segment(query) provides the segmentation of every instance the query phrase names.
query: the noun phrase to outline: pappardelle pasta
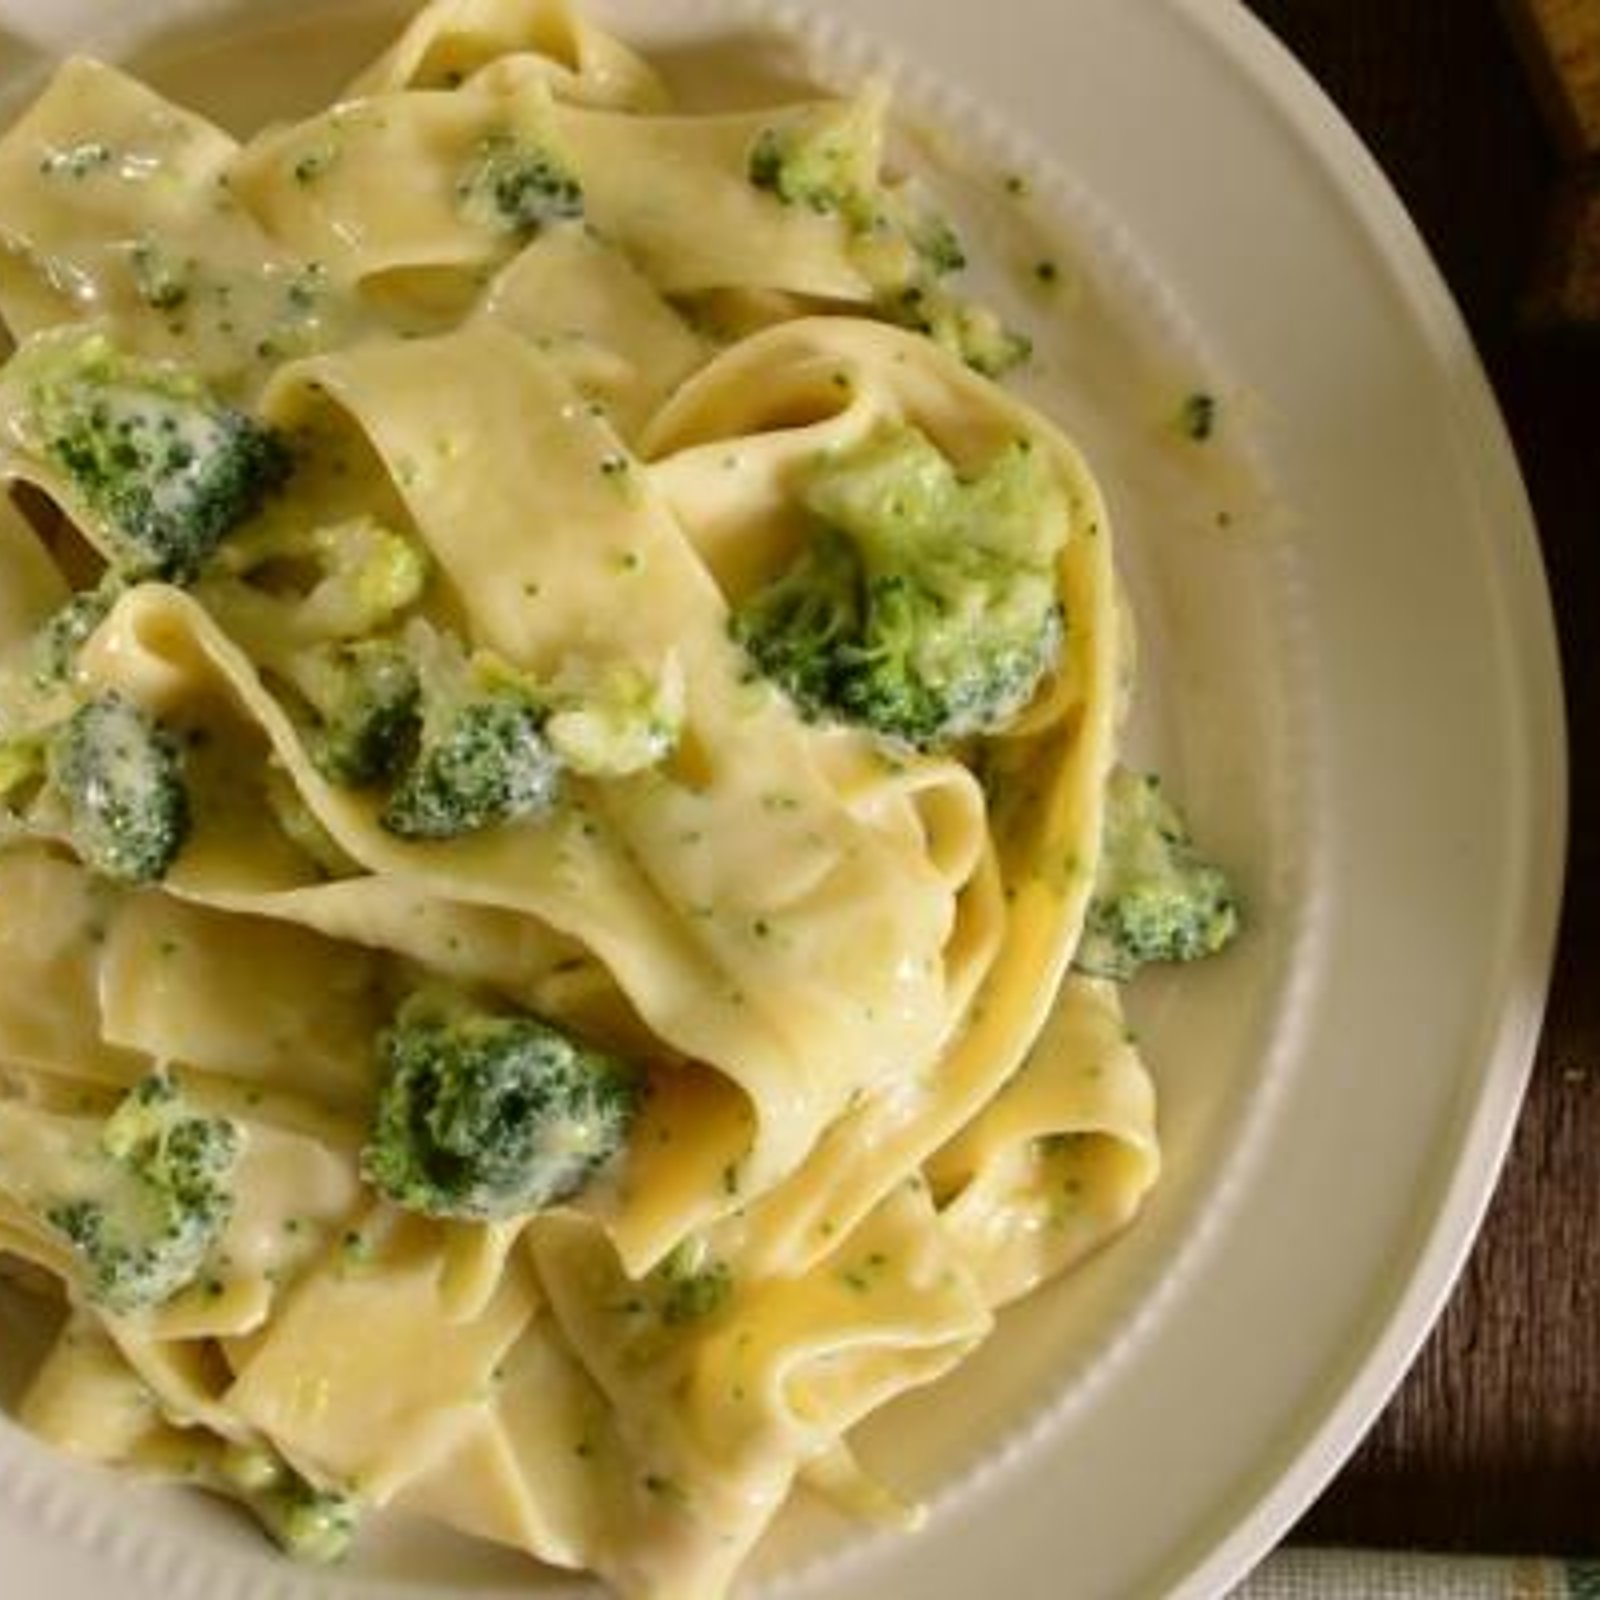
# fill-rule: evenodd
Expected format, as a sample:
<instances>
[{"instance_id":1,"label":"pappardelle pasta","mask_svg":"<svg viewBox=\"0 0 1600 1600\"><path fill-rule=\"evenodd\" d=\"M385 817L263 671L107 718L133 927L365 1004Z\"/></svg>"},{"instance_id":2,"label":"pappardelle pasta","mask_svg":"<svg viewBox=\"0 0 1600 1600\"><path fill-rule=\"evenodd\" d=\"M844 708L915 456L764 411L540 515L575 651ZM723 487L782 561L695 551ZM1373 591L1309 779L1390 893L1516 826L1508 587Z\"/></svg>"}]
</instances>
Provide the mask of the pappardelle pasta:
<instances>
[{"instance_id":1,"label":"pappardelle pasta","mask_svg":"<svg viewBox=\"0 0 1600 1600\"><path fill-rule=\"evenodd\" d=\"M327 112L238 142L109 65L69 60L0 144L0 311L15 343L0 384L0 990L0 1270L59 1306L60 1333L18 1408L21 1423L60 1449L232 1496L302 1559L339 1560L378 1510L431 1518L647 1600L715 1600L800 1482L869 1518L909 1515L850 1453L862 1417L951 1371L992 1330L998 1309L1078 1262L1130 1222L1158 1171L1153 1088L1122 1019L1118 986L1144 964L1215 952L1238 923L1227 879L1200 858L1156 781L1116 765L1131 666L1105 505L1075 446L997 382L1028 344L955 288L963 246L917 184L891 171L881 89L728 115L675 105L647 62L556 0L433 0Z\"/></svg>"}]
</instances>

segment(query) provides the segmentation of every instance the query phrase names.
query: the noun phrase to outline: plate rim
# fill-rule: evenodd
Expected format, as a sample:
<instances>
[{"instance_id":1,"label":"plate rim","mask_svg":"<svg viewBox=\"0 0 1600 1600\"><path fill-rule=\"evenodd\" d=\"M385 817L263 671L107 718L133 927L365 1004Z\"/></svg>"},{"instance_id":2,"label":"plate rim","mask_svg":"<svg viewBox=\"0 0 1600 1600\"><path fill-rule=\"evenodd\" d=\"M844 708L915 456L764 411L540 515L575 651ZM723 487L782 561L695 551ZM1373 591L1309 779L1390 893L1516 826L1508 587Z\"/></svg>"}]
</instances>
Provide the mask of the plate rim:
<instances>
[{"instance_id":1,"label":"plate rim","mask_svg":"<svg viewBox=\"0 0 1600 1600\"><path fill-rule=\"evenodd\" d=\"M1339 1469L1400 1382L1443 1308L1466 1261L1497 1186L1533 1067L1554 956L1567 828L1567 748L1553 610L1539 555L1537 530L1511 440L1486 373L1451 291L1386 176L1326 92L1240 0L1159 0L1161 9L1229 55L1282 120L1311 148L1405 297L1434 359L1468 357L1449 386L1456 400L1450 432L1482 468L1475 485L1485 503L1497 504L1508 528L1500 571L1515 584L1512 621L1523 677L1515 702L1538 713L1521 730L1544 764L1542 782L1530 788L1522 810L1530 824L1546 822L1518 880L1519 948L1526 954L1522 988L1501 1006L1494 1038L1475 1065L1472 1113L1454 1133L1448 1181L1436 1185L1428 1215L1407 1252L1409 1271L1366 1338L1351 1341L1351 1375L1336 1398L1285 1436L1276 1456L1288 1466L1255 1472L1226 1528L1196 1536L1159 1581L1161 1593L1196 1599L1223 1592L1261 1557ZM870 31L836 0L810 0L806 12L841 17L852 33ZM1008 110L1004 120L1039 142L1024 115ZM1536 724L1554 737L1535 747L1530 730Z\"/></svg>"},{"instance_id":2,"label":"plate rim","mask_svg":"<svg viewBox=\"0 0 1600 1600\"><path fill-rule=\"evenodd\" d=\"M1569 809L1567 725L1558 637L1536 520L1513 441L1472 333L1437 262L1381 165L1329 94L1243 0L1150 0L1146 8L1216 55L1314 164L1315 170L1406 311L1449 442L1462 496L1498 536L1485 550L1480 576L1498 584L1492 609L1510 678L1501 685L1518 715L1509 721L1507 746L1527 759L1516 769L1513 812L1524 830L1507 856L1508 878L1498 926L1511 928L1492 949L1495 1003L1472 1010L1474 1053L1449 1079L1466 1101L1430 1152L1425 1177L1391 1253L1370 1263L1360 1314L1342 1323L1337 1356L1318 1369L1313 1399L1220 1491L1170 1533L1171 1548L1153 1551L1126 1588L1106 1592L1109 1600L1206 1600L1229 1591L1269 1553L1350 1458L1401 1383L1450 1299L1494 1199L1533 1073L1553 973L1564 892ZM1022 141L1071 174L1069 185L1127 241L1148 247L1139 227L1109 193L1081 175L1032 110L1028 92L1000 107L991 82L970 90L954 76L949 39L933 50L897 43L915 0L860 0L846 21L836 0L780 0L781 12L906 57L924 98L943 99ZM862 1584L870 1571L887 1580L894 1575L864 1552L820 1565ZM1009 0L1018 18L1050 19L1052 0ZM1047 1454L1063 1430L1046 1426L1030 1453ZM1115 8L1108 0L1077 0L1088 20ZM802 1572L796 1593L821 1594ZM1036 1524L1019 1521L1011 1534L1038 1533ZM960 1490L940 1501L959 1511Z\"/></svg>"},{"instance_id":3,"label":"plate rim","mask_svg":"<svg viewBox=\"0 0 1600 1600\"><path fill-rule=\"evenodd\" d=\"M1506 995L1493 1041L1479 1062L1474 1110L1456 1139L1448 1177L1413 1248L1404 1282L1365 1341L1343 1391L1279 1447L1280 1470L1262 1467L1246 1508L1174 1576L1172 1600L1197 1600L1226 1591L1256 1567L1336 1478L1400 1388L1452 1299L1500 1186L1534 1072L1553 975L1565 890L1570 818L1570 749L1556 619L1536 514L1510 430L1476 339L1438 262L1377 156L1321 83L1244 0L1206 8L1200 0L1162 0L1174 17L1224 51L1319 159L1412 307L1442 374L1445 354L1465 360L1448 386L1457 399L1452 428L1478 466L1479 492L1508 518L1499 573L1515 582L1512 611L1523 680L1517 702L1535 709L1549 739L1536 741L1524 725L1524 747L1545 759L1544 783L1531 787L1528 819L1540 841L1521 876L1520 945L1531 954L1523 992Z\"/></svg>"}]
</instances>

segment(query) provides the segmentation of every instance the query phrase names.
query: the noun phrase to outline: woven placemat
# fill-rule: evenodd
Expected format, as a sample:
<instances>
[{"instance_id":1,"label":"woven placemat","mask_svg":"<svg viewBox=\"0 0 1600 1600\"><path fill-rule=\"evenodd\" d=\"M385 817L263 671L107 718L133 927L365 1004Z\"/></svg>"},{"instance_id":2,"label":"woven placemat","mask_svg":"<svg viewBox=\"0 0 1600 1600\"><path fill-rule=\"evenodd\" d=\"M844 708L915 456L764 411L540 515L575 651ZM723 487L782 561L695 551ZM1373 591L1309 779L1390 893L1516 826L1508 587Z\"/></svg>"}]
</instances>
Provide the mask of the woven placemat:
<instances>
[{"instance_id":1,"label":"woven placemat","mask_svg":"<svg viewBox=\"0 0 1600 1600\"><path fill-rule=\"evenodd\" d=\"M1536 1558L1473 1558L1415 1553L1343 1550L1291 1549L1276 1553L1234 1592L1232 1600L1600 1600L1600 1563L1568 1562Z\"/></svg>"}]
</instances>

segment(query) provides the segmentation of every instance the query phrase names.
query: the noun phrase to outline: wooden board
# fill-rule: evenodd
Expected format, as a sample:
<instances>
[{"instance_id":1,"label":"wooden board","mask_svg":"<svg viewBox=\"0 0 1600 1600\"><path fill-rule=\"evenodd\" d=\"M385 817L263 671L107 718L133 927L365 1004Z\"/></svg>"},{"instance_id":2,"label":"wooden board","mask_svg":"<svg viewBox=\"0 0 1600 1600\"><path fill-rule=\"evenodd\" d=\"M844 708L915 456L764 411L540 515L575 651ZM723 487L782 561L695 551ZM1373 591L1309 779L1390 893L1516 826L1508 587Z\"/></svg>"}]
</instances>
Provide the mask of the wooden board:
<instances>
[{"instance_id":1,"label":"wooden board","mask_svg":"<svg viewBox=\"0 0 1600 1600\"><path fill-rule=\"evenodd\" d=\"M1579 159L1600 154L1600 0L1503 0L1503 5L1528 64L1547 116L1568 155Z\"/></svg>"},{"instance_id":2,"label":"wooden board","mask_svg":"<svg viewBox=\"0 0 1600 1600\"><path fill-rule=\"evenodd\" d=\"M1389 171L1440 260L1476 335L1515 436L1540 525L1565 657L1573 752L1572 860L1561 952L1538 1070L1506 1177L1469 1271L1445 1318L1372 1437L1301 1527L1299 1538L1321 1542L1600 1557L1600 647L1600 352L1590 343L1533 336L1518 314L1556 164L1494 0L1249 0L1334 95Z\"/></svg>"},{"instance_id":3,"label":"wooden board","mask_svg":"<svg viewBox=\"0 0 1600 1600\"><path fill-rule=\"evenodd\" d=\"M1529 302L1530 316L1539 324L1600 332L1600 171L1586 169L1567 179L1559 190L1554 204L1545 254L1537 272ZM1600 435L1595 446L1600 451Z\"/></svg>"}]
</instances>

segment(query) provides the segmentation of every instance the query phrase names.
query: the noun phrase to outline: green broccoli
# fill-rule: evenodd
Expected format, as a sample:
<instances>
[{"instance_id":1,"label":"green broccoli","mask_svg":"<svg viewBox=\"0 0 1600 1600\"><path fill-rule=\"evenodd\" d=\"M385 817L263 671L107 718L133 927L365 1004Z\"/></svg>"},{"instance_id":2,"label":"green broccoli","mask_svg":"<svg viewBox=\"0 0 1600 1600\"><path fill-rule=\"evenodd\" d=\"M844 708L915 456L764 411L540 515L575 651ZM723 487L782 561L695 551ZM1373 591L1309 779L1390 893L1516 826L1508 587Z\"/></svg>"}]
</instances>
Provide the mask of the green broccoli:
<instances>
[{"instance_id":1,"label":"green broccoli","mask_svg":"<svg viewBox=\"0 0 1600 1600\"><path fill-rule=\"evenodd\" d=\"M641 1082L636 1070L531 1014L487 1011L454 994L424 993L410 997L380 1041L382 1081L373 1131L362 1157L363 1174L387 1197L407 1209L438 1217L499 1218L534 1212L573 1196L625 1143L641 1099Z\"/></svg>"},{"instance_id":2,"label":"green broccoli","mask_svg":"<svg viewBox=\"0 0 1600 1600\"><path fill-rule=\"evenodd\" d=\"M89 1296L117 1315L164 1303L195 1280L232 1214L231 1174L243 1141L233 1122L192 1112L174 1081L163 1069L140 1081L108 1118L84 1175L84 1193L54 1202L44 1215L77 1252L87 1272Z\"/></svg>"},{"instance_id":3,"label":"green broccoli","mask_svg":"<svg viewBox=\"0 0 1600 1600\"><path fill-rule=\"evenodd\" d=\"M222 581L202 593L203 601L216 601L224 616L237 607L238 595L226 580L252 585L253 598L268 598L280 608L283 633L319 641L365 638L385 628L424 596L430 577L430 560L412 539L366 516L335 524L311 526L278 518L266 519L229 542L219 556L215 570Z\"/></svg>"},{"instance_id":4,"label":"green broccoli","mask_svg":"<svg viewBox=\"0 0 1600 1600\"><path fill-rule=\"evenodd\" d=\"M1109 781L1100 862L1083 935L1074 961L1077 969L1090 975L1126 982L1147 962L1191 962L1219 952L1236 936L1240 920L1237 898L1224 872L1198 857L1182 818L1163 793L1158 777L1118 769Z\"/></svg>"},{"instance_id":5,"label":"green broccoli","mask_svg":"<svg viewBox=\"0 0 1600 1600\"><path fill-rule=\"evenodd\" d=\"M1033 347L1029 337L1007 327L993 311L925 282L914 282L879 295L878 308L888 320L925 336L984 376L998 379L1030 358Z\"/></svg>"},{"instance_id":6,"label":"green broccoli","mask_svg":"<svg viewBox=\"0 0 1600 1600\"><path fill-rule=\"evenodd\" d=\"M348 787L361 787L392 776L411 746L420 712L420 685L410 653L398 638L380 633L423 597L430 579L430 562L414 541L366 516L336 524L311 526L267 518L228 543L198 594L211 612L267 670L294 690L309 711L308 752L327 780Z\"/></svg>"},{"instance_id":7,"label":"green broccoli","mask_svg":"<svg viewBox=\"0 0 1600 1600\"><path fill-rule=\"evenodd\" d=\"M1180 430L1191 442L1204 443L1212 439L1218 428L1220 406L1216 397L1208 392L1198 391L1187 396L1181 406L1178 419Z\"/></svg>"},{"instance_id":8,"label":"green broccoli","mask_svg":"<svg viewBox=\"0 0 1600 1600\"><path fill-rule=\"evenodd\" d=\"M823 110L787 126L762 129L751 147L746 168L750 184L773 195L785 205L800 206L820 214L841 216L854 227L865 228L874 222L878 186L878 143L875 131L876 110L864 103Z\"/></svg>"},{"instance_id":9,"label":"green broccoli","mask_svg":"<svg viewBox=\"0 0 1600 1600\"><path fill-rule=\"evenodd\" d=\"M85 702L50 736L48 759L50 783L66 809L68 837L83 861L106 877L130 884L152 883L163 878L186 840L191 823L179 749L169 734L143 709L113 690Z\"/></svg>"},{"instance_id":10,"label":"green broccoli","mask_svg":"<svg viewBox=\"0 0 1600 1600\"><path fill-rule=\"evenodd\" d=\"M69 339L52 333L30 342L14 359L7 377L19 386L24 401L19 426L26 440L60 469L78 496L104 526L113 566L127 579L193 580L227 534L254 514L289 475L291 455L279 436L244 413L218 401L195 374L171 364L147 362L121 352L102 334L74 334Z\"/></svg>"},{"instance_id":11,"label":"green broccoli","mask_svg":"<svg viewBox=\"0 0 1600 1600\"><path fill-rule=\"evenodd\" d=\"M79 652L109 614L123 590L122 580L109 570L99 584L76 593L48 619L36 635L32 643L33 679L36 687L44 689L66 682L73 672Z\"/></svg>"},{"instance_id":12,"label":"green broccoli","mask_svg":"<svg viewBox=\"0 0 1600 1600\"><path fill-rule=\"evenodd\" d=\"M284 1486L252 1502L251 1509L283 1550L296 1560L313 1565L332 1565L347 1559L359 1528L360 1504L351 1495L319 1490L296 1475Z\"/></svg>"},{"instance_id":13,"label":"green broccoli","mask_svg":"<svg viewBox=\"0 0 1600 1600\"><path fill-rule=\"evenodd\" d=\"M198 261L193 258L177 260L155 240L147 237L135 241L128 249L129 270L138 297L154 310L175 311L189 302Z\"/></svg>"},{"instance_id":14,"label":"green broccoli","mask_svg":"<svg viewBox=\"0 0 1600 1600\"><path fill-rule=\"evenodd\" d=\"M456 195L461 212L470 222L496 232L529 239L551 224L581 218L584 210L583 186L564 160L551 148L523 134L503 131L486 136L457 180Z\"/></svg>"},{"instance_id":15,"label":"green broccoli","mask_svg":"<svg viewBox=\"0 0 1600 1600\"><path fill-rule=\"evenodd\" d=\"M793 567L737 608L732 630L763 674L784 687L808 715L841 717L913 746L927 747L1000 730L1024 709L1059 656L1063 632L1055 563L1070 526L1065 499L1041 453L1023 439L966 479L928 439L913 428L896 428L848 453L821 459L803 486L802 499L821 527Z\"/></svg>"},{"instance_id":16,"label":"green broccoli","mask_svg":"<svg viewBox=\"0 0 1600 1600\"><path fill-rule=\"evenodd\" d=\"M208 1478L209 1486L240 1498L280 1547L294 1559L313 1565L333 1565L346 1559L359 1527L362 1505L354 1496L335 1490L321 1490L267 1449L259 1446L233 1446L223 1454L220 1469Z\"/></svg>"},{"instance_id":17,"label":"green broccoli","mask_svg":"<svg viewBox=\"0 0 1600 1600\"><path fill-rule=\"evenodd\" d=\"M313 763L328 781L344 787L362 787L393 776L414 740L419 714L421 692L416 668L402 643L389 637L312 647L297 653L284 667L290 681L311 708L316 722L306 741Z\"/></svg>"},{"instance_id":18,"label":"green broccoli","mask_svg":"<svg viewBox=\"0 0 1600 1600\"><path fill-rule=\"evenodd\" d=\"M966 254L961 239L947 219L937 212L927 209L912 210L906 209L902 225L915 252L919 265L926 276L938 278L960 272L967 266Z\"/></svg>"},{"instance_id":19,"label":"green broccoli","mask_svg":"<svg viewBox=\"0 0 1600 1600\"><path fill-rule=\"evenodd\" d=\"M656 675L630 664L620 663L597 670L570 668L551 684L547 695L551 708L544 730L545 738L564 765L579 775L600 778L622 777L642 772L666 760L678 743L684 717L685 690L682 671L672 659Z\"/></svg>"},{"instance_id":20,"label":"green broccoli","mask_svg":"<svg viewBox=\"0 0 1600 1600\"><path fill-rule=\"evenodd\" d=\"M700 1256L689 1246L681 1245L672 1251L656 1270L655 1276L661 1287L659 1311L662 1322L669 1327L689 1325L715 1315L727 1301L733 1290L733 1275L725 1262Z\"/></svg>"},{"instance_id":21,"label":"green broccoli","mask_svg":"<svg viewBox=\"0 0 1600 1600\"><path fill-rule=\"evenodd\" d=\"M855 266L874 291L879 308L890 307L901 297L946 293L940 286L941 280L967 267L966 251L955 228L914 183L879 186L869 200L850 213L850 255Z\"/></svg>"},{"instance_id":22,"label":"green broccoli","mask_svg":"<svg viewBox=\"0 0 1600 1600\"><path fill-rule=\"evenodd\" d=\"M381 816L382 826L404 839L451 839L498 824L541 816L553 804L560 768L542 734L543 710L526 695L514 689L496 689L456 707L446 719L436 720L431 733L425 722L422 747L393 790Z\"/></svg>"},{"instance_id":23,"label":"green broccoli","mask_svg":"<svg viewBox=\"0 0 1600 1600\"><path fill-rule=\"evenodd\" d=\"M963 269L968 261L959 237L949 221L927 203L913 185L885 186L880 173L881 107L873 97L840 106L822 108L784 126L764 128L751 146L746 168L749 182L785 204L840 218L853 234L852 247L858 266L879 289L936 279Z\"/></svg>"},{"instance_id":24,"label":"green broccoli","mask_svg":"<svg viewBox=\"0 0 1600 1600\"><path fill-rule=\"evenodd\" d=\"M765 676L782 686L809 716L842 713L842 682L851 670L862 643L867 606L862 563L850 538L833 528L821 527L798 559L782 576L750 598L733 616L733 633Z\"/></svg>"},{"instance_id":25,"label":"green broccoli","mask_svg":"<svg viewBox=\"0 0 1600 1600\"><path fill-rule=\"evenodd\" d=\"M547 712L531 686L486 655L467 659L453 641L418 630L410 636L421 683L421 725L415 752L401 772L379 820L396 836L413 840L445 840L504 823L541 817L554 805L561 766L543 733Z\"/></svg>"},{"instance_id":26,"label":"green broccoli","mask_svg":"<svg viewBox=\"0 0 1600 1600\"><path fill-rule=\"evenodd\" d=\"M885 185L880 174L881 106L870 96L846 105L819 109L788 125L763 129L751 146L746 166L750 183L788 205L839 218L849 230L851 259L873 290L875 309L887 320L926 335L987 377L1001 377L1032 355L1031 340L1007 327L994 312L949 292L939 281L968 265L958 233L913 184Z\"/></svg>"}]
</instances>

